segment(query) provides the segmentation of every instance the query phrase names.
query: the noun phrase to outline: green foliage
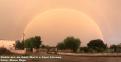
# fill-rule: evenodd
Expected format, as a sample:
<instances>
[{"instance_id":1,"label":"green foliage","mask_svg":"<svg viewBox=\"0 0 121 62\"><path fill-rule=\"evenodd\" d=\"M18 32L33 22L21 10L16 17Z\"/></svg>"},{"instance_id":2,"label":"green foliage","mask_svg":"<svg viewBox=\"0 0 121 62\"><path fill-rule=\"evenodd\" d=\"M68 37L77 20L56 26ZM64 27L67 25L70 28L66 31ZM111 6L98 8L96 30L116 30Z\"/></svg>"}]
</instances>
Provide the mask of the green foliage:
<instances>
[{"instance_id":1,"label":"green foliage","mask_svg":"<svg viewBox=\"0 0 121 62\"><path fill-rule=\"evenodd\" d=\"M103 41L99 39L95 39L97 40L92 40L87 44L88 48L90 48L97 52L103 52L107 47L107 45L103 43Z\"/></svg>"},{"instance_id":2,"label":"green foliage","mask_svg":"<svg viewBox=\"0 0 121 62\"><path fill-rule=\"evenodd\" d=\"M41 43L42 41L41 42L41 37L39 36L34 36L36 37L32 37L30 38L25 40L24 43L24 47L27 48L40 48Z\"/></svg>"},{"instance_id":3,"label":"green foliage","mask_svg":"<svg viewBox=\"0 0 121 62\"><path fill-rule=\"evenodd\" d=\"M16 49L24 49L24 42L23 41L21 42L18 40L17 39L15 46Z\"/></svg>"},{"instance_id":4,"label":"green foliage","mask_svg":"<svg viewBox=\"0 0 121 62\"><path fill-rule=\"evenodd\" d=\"M56 46L60 49L69 49L73 50L73 53L74 51L75 53L80 46L80 42L81 44L80 40L73 37L66 37L68 38L64 39L63 43L60 43Z\"/></svg>"},{"instance_id":5,"label":"green foliage","mask_svg":"<svg viewBox=\"0 0 121 62\"><path fill-rule=\"evenodd\" d=\"M32 43L31 39L27 39L26 41L25 39L24 46L26 48L32 48Z\"/></svg>"},{"instance_id":6,"label":"green foliage","mask_svg":"<svg viewBox=\"0 0 121 62\"><path fill-rule=\"evenodd\" d=\"M63 43L58 43L57 47L60 51L61 50L65 49L65 44Z\"/></svg>"},{"instance_id":7,"label":"green foliage","mask_svg":"<svg viewBox=\"0 0 121 62\"><path fill-rule=\"evenodd\" d=\"M39 36L35 36L35 38L33 42L34 42L33 45L34 43L34 48L40 48L41 42L42 44L41 37Z\"/></svg>"}]
</instances>

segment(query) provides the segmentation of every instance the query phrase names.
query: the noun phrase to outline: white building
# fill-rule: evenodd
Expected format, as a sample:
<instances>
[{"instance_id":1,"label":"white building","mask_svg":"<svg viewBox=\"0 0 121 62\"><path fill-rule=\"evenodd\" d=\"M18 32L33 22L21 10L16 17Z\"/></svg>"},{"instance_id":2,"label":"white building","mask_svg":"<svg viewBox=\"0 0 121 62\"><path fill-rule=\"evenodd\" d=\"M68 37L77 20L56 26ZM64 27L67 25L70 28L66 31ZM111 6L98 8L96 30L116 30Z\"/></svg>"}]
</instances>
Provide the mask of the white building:
<instances>
[{"instance_id":1,"label":"white building","mask_svg":"<svg viewBox=\"0 0 121 62\"><path fill-rule=\"evenodd\" d=\"M3 47L9 49L15 49L14 44L15 46L15 41L7 40L0 40L0 47Z\"/></svg>"}]
</instances>

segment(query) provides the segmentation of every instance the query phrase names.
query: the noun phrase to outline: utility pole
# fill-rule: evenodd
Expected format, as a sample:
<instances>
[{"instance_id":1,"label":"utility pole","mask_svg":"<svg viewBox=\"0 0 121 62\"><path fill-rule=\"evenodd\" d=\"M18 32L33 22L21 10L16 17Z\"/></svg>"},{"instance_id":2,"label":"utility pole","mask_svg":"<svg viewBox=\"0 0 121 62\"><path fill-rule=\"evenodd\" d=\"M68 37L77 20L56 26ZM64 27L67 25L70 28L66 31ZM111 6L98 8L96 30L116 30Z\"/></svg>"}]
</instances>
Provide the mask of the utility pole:
<instances>
[{"instance_id":1,"label":"utility pole","mask_svg":"<svg viewBox=\"0 0 121 62\"><path fill-rule=\"evenodd\" d=\"M25 42L25 34L24 32L22 36L23 38L23 42ZM27 50L24 46L24 50L26 54Z\"/></svg>"},{"instance_id":2,"label":"utility pole","mask_svg":"<svg viewBox=\"0 0 121 62\"><path fill-rule=\"evenodd\" d=\"M25 33L23 33L23 42L25 39Z\"/></svg>"}]
</instances>

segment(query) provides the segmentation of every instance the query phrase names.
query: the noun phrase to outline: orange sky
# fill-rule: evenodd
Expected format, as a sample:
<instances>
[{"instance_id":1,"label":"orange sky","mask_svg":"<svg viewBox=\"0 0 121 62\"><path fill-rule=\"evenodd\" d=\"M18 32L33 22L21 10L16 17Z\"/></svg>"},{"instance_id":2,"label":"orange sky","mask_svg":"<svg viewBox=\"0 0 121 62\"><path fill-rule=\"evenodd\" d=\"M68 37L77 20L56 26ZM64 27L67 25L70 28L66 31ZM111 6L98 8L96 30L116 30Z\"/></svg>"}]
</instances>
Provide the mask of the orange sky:
<instances>
[{"instance_id":1,"label":"orange sky","mask_svg":"<svg viewBox=\"0 0 121 62\"><path fill-rule=\"evenodd\" d=\"M8 39L13 40L20 39L24 30L30 21L34 19L33 18L41 13L42 13L48 10L64 8L69 9L79 10L78 11L82 12L88 16L97 23L97 24L100 28L103 34L104 38L107 42L108 43L112 44L113 43L120 43L121 39L121 27L120 29L121 23L121 10L120 5L121 7L121 1L119 0L11 0L0 0L0 9L1 7L0 14L0 39Z\"/></svg>"},{"instance_id":2,"label":"orange sky","mask_svg":"<svg viewBox=\"0 0 121 62\"><path fill-rule=\"evenodd\" d=\"M65 37L66 38L68 36L73 36L80 39L82 41L82 45L86 45L86 42L87 44L90 40L95 39L99 39L97 38L103 39L103 36L101 31L99 27L95 22L94 20L93 20L89 17L83 13L82 12L71 9L56 9L54 10L49 10L42 13L41 13L32 20L27 26L25 30L26 38L28 38L32 36L39 35L41 35L44 44L51 45L51 46L63 41Z\"/></svg>"}]
</instances>

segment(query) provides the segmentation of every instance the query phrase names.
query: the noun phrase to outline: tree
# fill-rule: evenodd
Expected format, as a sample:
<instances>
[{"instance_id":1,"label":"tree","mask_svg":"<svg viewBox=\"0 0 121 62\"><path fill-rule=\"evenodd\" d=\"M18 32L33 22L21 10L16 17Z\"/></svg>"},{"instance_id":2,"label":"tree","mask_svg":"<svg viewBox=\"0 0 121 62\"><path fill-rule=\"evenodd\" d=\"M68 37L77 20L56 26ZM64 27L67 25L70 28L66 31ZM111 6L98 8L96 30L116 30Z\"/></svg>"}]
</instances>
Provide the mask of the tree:
<instances>
[{"instance_id":1,"label":"tree","mask_svg":"<svg viewBox=\"0 0 121 62\"><path fill-rule=\"evenodd\" d=\"M111 45L110 48L111 49L115 50L113 51L116 52L117 50L117 45Z\"/></svg>"},{"instance_id":2,"label":"tree","mask_svg":"<svg viewBox=\"0 0 121 62\"><path fill-rule=\"evenodd\" d=\"M17 40L15 46L16 49L24 49L24 43L19 40Z\"/></svg>"},{"instance_id":3,"label":"tree","mask_svg":"<svg viewBox=\"0 0 121 62\"><path fill-rule=\"evenodd\" d=\"M31 48L32 49L33 48L32 43L31 37L30 39L25 40L24 45L25 48Z\"/></svg>"},{"instance_id":4,"label":"tree","mask_svg":"<svg viewBox=\"0 0 121 62\"><path fill-rule=\"evenodd\" d=\"M121 52L121 45L120 44L118 45L112 45L111 44L110 49L113 49L113 53L114 52L118 53Z\"/></svg>"},{"instance_id":5,"label":"tree","mask_svg":"<svg viewBox=\"0 0 121 62\"><path fill-rule=\"evenodd\" d=\"M39 36L35 36L33 40L34 49L35 48L40 48L41 42L42 44L41 37Z\"/></svg>"},{"instance_id":6,"label":"tree","mask_svg":"<svg viewBox=\"0 0 121 62\"><path fill-rule=\"evenodd\" d=\"M65 49L65 45L62 41L62 43L58 43L57 47L60 51L61 50Z\"/></svg>"},{"instance_id":7,"label":"tree","mask_svg":"<svg viewBox=\"0 0 121 62\"><path fill-rule=\"evenodd\" d=\"M41 37L39 36L34 36L36 37L32 37L30 38L25 40L24 44L25 48L31 48L29 49L36 48L40 48L41 42L42 44Z\"/></svg>"},{"instance_id":8,"label":"tree","mask_svg":"<svg viewBox=\"0 0 121 62\"><path fill-rule=\"evenodd\" d=\"M74 51L72 52L76 52L79 47L80 47L80 43L82 43L79 41L81 40L73 37L66 37L68 38L64 39L65 48L68 49L70 49Z\"/></svg>"},{"instance_id":9,"label":"tree","mask_svg":"<svg viewBox=\"0 0 121 62\"><path fill-rule=\"evenodd\" d=\"M105 45L104 42L100 39L95 39L97 40L92 40L87 44L88 48L90 48L97 52L103 52L107 47L106 43Z\"/></svg>"}]
</instances>

